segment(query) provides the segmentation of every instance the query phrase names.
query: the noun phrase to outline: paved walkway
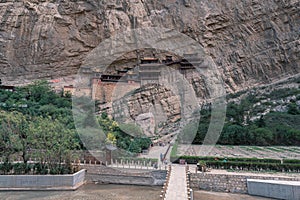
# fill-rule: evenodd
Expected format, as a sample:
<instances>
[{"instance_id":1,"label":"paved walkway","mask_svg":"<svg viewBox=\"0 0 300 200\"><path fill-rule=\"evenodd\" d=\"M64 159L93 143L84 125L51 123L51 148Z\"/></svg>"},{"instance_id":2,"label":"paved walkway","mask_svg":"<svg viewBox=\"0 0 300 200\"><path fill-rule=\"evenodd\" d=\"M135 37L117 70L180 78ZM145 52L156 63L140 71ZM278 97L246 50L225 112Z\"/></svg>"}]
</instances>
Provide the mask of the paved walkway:
<instances>
[{"instance_id":1,"label":"paved walkway","mask_svg":"<svg viewBox=\"0 0 300 200\"><path fill-rule=\"evenodd\" d=\"M186 169L185 166L181 165L172 165L172 167L170 179L166 193L166 200L186 200L188 199L187 188Z\"/></svg>"}]
</instances>

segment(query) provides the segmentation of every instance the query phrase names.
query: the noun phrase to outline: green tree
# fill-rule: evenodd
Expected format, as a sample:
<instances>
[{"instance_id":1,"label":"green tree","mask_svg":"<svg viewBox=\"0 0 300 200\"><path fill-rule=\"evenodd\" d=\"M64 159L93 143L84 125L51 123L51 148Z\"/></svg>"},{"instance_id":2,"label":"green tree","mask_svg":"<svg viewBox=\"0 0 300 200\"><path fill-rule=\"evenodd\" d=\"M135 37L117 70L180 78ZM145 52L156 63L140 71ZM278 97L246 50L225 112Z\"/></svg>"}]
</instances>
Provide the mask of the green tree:
<instances>
[{"instance_id":1,"label":"green tree","mask_svg":"<svg viewBox=\"0 0 300 200\"><path fill-rule=\"evenodd\" d=\"M132 140L129 146L128 151L134 153L141 153L142 149L138 141L136 140Z\"/></svg>"},{"instance_id":2,"label":"green tree","mask_svg":"<svg viewBox=\"0 0 300 200\"><path fill-rule=\"evenodd\" d=\"M29 94L29 99L34 102L38 102L42 105L50 104L53 103L55 98L57 98L57 94L54 92L49 84L46 80L38 80L40 81L36 81L32 84L27 86L26 88Z\"/></svg>"},{"instance_id":3,"label":"green tree","mask_svg":"<svg viewBox=\"0 0 300 200\"><path fill-rule=\"evenodd\" d=\"M134 141L136 141L139 145L141 147L141 151L142 150L148 149L152 142L150 138L144 137L137 137L139 138L135 138Z\"/></svg>"},{"instance_id":4,"label":"green tree","mask_svg":"<svg viewBox=\"0 0 300 200\"><path fill-rule=\"evenodd\" d=\"M290 103L288 106L288 114L295 115L299 115L300 113L300 111L297 104L295 103Z\"/></svg>"},{"instance_id":5,"label":"green tree","mask_svg":"<svg viewBox=\"0 0 300 200\"><path fill-rule=\"evenodd\" d=\"M130 138L125 136L126 137L121 137L117 139L117 147L122 149L124 150L128 150L131 143L131 139Z\"/></svg>"},{"instance_id":6,"label":"green tree","mask_svg":"<svg viewBox=\"0 0 300 200\"><path fill-rule=\"evenodd\" d=\"M251 130L251 132L253 135L253 140L254 140L252 144L250 145L260 145L264 146L271 145L273 141L273 135L271 131L269 129L265 128L257 128L253 130Z\"/></svg>"},{"instance_id":7,"label":"green tree","mask_svg":"<svg viewBox=\"0 0 300 200\"><path fill-rule=\"evenodd\" d=\"M1 126L1 134L3 137L3 141L7 143L6 148L5 150L9 153L22 152L22 156L24 163L27 163L28 159L27 152L30 147L32 143L33 142L29 139L31 134L29 130L29 123L30 123L26 116L18 112L7 113L5 112L1 112L0 114Z\"/></svg>"},{"instance_id":8,"label":"green tree","mask_svg":"<svg viewBox=\"0 0 300 200\"><path fill-rule=\"evenodd\" d=\"M266 126L266 124L262 115L255 123L257 126L261 128Z\"/></svg>"},{"instance_id":9,"label":"green tree","mask_svg":"<svg viewBox=\"0 0 300 200\"><path fill-rule=\"evenodd\" d=\"M207 133L209 124L207 123L200 123L198 127L197 135L196 135L194 140L193 143L196 144L203 144L205 138Z\"/></svg>"},{"instance_id":10,"label":"green tree","mask_svg":"<svg viewBox=\"0 0 300 200\"><path fill-rule=\"evenodd\" d=\"M287 139L287 145L294 145L299 146L300 144L300 130L292 129L290 129L289 131L288 129L287 136L288 134Z\"/></svg>"},{"instance_id":11,"label":"green tree","mask_svg":"<svg viewBox=\"0 0 300 200\"><path fill-rule=\"evenodd\" d=\"M234 124L226 124L223 129L222 133L220 137L219 144L232 145L236 145L245 144L246 140L245 138L247 133L247 131L243 126Z\"/></svg>"},{"instance_id":12,"label":"green tree","mask_svg":"<svg viewBox=\"0 0 300 200\"><path fill-rule=\"evenodd\" d=\"M246 109L242 106L244 105L240 105L233 103L229 103L227 107L227 110L226 115L229 121L232 121L238 124L242 124L244 120L244 109Z\"/></svg>"},{"instance_id":13,"label":"green tree","mask_svg":"<svg viewBox=\"0 0 300 200\"><path fill-rule=\"evenodd\" d=\"M33 133L33 137L35 142L34 144L34 148L40 150L37 154L41 163L47 163L50 170L54 170L57 165L62 163L62 161L69 159L67 155L70 155L72 150L76 149L79 145L77 139L76 134L74 130L67 129L60 121L56 119L37 117L34 124L31 125L30 129Z\"/></svg>"},{"instance_id":14,"label":"green tree","mask_svg":"<svg viewBox=\"0 0 300 200\"><path fill-rule=\"evenodd\" d=\"M106 143L115 145L117 142L116 136L114 134L110 132L110 133L107 134Z\"/></svg>"}]
</instances>

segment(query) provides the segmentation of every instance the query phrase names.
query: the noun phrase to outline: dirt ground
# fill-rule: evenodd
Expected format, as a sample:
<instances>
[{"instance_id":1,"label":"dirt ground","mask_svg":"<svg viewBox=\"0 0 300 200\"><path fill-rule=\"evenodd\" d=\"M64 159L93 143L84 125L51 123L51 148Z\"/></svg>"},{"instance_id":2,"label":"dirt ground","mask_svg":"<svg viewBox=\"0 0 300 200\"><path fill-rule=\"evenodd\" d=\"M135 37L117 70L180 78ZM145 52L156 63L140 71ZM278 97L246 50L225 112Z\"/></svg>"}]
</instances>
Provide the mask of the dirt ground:
<instances>
[{"instance_id":1,"label":"dirt ground","mask_svg":"<svg viewBox=\"0 0 300 200\"><path fill-rule=\"evenodd\" d=\"M72 191L58 192L59 191L51 192L34 191L28 192L0 192L0 199L7 200L160 200L159 195L160 195L161 187L132 186L118 185L102 185L88 184L76 191ZM208 192L199 190L194 192L194 200L271 200L266 198L254 197L245 195L222 193Z\"/></svg>"},{"instance_id":2,"label":"dirt ground","mask_svg":"<svg viewBox=\"0 0 300 200\"><path fill-rule=\"evenodd\" d=\"M88 184L76 191L54 192L43 192L39 191L31 192L0 192L0 199L3 200L160 200L159 195L160 195L161 187L130 186L120 185L102 185Z\"/></svg>"},{"instance_id":3,"label":"dirt ground","mask_svg":"<svg viewBox=\"0 0 300 200\"><path fill-rule=\"evenodd\" d=\"M195 191L194 195L194 199L197 200L272 200L269 198L265 198L252 196L246 195L235 194L223 193L210 192L202 191Z\"/></svg>"}]
</instances>

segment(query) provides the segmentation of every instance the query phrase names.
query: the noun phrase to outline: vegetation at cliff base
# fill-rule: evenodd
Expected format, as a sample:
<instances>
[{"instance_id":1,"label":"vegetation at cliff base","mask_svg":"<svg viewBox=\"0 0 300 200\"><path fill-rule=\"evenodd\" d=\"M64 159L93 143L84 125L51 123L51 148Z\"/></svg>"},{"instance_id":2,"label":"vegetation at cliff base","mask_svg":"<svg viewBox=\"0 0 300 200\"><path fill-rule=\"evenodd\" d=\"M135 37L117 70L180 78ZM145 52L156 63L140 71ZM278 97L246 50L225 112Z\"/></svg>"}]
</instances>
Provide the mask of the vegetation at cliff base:
<instances>
[{"instance_id":1,"label":"vegetation at cliff base","mask_svg":"<svg viewBox=\"0 0 300 200\"><path fill-rule=\"evenodd\" d=\"M76 133L71 110L71 101L70 96L65 96L55 93L46 81L38 81L30 85L23 87L16 87L14 91L0 90L0 156L3 162L0 168L0 173L11 173L12 168L15 174L22 173L29 173L29 169L31 173L44 174L48 173L55 174L60 174L71 173L73 170L70 163L72 158L71 152L80 148L80 144L79 139ZM10 162L20 156L22 157L23 164L20 163L14 164ZM29 163L29 158L34 158L36 163Z\"/></svg>"},{"instance_id":2,"label":"vegetation at cliff base","mask_svg":"<svg viewBox=\"0 0 300 200\"><path fill-rule=\"evenodd\" d=\"M256 146L283 145L292 145L296 146L300 145L300 96L300 89L290 88L292 89L275 90L266 95L262 101L258 96L251 94L246 95L238 102L229 102L227 108L226 119L225 124L218 142L218 144L225 145L252 145ZM210 109L203 109L201 112L201 117L199 125L196 129L197 134L193 142L195 144L202 144L206 135L210 123L211 111ZM282 109L279 111L275 110L277 109Z\"/></svg>"},{"instance_id":3,"label":"vegetation at cliff base","mask_svg":"<svg viewBox=\"0 0 300 200\"><path fill-rule=\"evenodd\" d=\"M63 95L63 93L55 93L47 81L37 81L25 87L15 87L15 91L0 90L0 158L3 163L0 163L0 174L15 173L28 173L45 174L49 173L56 174L72 173L71 162L77 158L71 152L85 149L76 131L72 111L72 100L70 95ZM97 121L104 131L107 143L113 144L120 148L132 153L139 153L150 146L151 142L150 138L134 137L121 130L133 131L135 135L139 131L131 125L122 124L122 130L117 123L104 114L101 116L97 117ZM18 163L16 164L10 162L20 158L22 158L23 164ZM35 163L29 163L29 158L34 158ZM85 126L88 131L88 122Z\"/></svg>"},{"instance_id":4,"label":"vegetation at cliff base","mask_svg":"<svg viewBox=\"0 0 300 200\"><path fill-rule=\"evenodd\" d=\"M123 150L127 151L131 153L141 153L143 149L148 149L152 142L150 138L142 136L142 130L138 127L132 124L119 124L115 121L114 120L109 118L106 113L103 113L102 115L97 118L99 123L106 135L110 135L110 139L107 140L108 143L116 144L117 147Z\"/></svg>"}]
</instances>

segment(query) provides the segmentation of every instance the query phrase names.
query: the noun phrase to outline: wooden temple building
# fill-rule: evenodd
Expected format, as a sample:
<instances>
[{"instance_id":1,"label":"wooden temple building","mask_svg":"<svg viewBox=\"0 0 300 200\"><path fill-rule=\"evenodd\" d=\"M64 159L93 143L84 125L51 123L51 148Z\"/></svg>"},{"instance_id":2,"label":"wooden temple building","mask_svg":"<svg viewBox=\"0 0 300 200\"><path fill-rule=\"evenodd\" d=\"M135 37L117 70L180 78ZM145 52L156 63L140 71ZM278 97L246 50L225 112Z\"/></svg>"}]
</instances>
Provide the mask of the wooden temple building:
<instances>
[{"instance_id":1,"label":"wooden temple building","mask_svg":"<svg viewBox=\"0 0 300 200\"><path fill-rule=\"evenodd\" d=\"M141 59L141 62L139 66L139 77L142 85L149 83L157 83L159 79L161 73L161 69L163 65L163 64L160 63L158 58L149 57L145 57Z\"/></svg>"},{"instance_id":2,"label":"wooden temple building","mask_svg":"<svg viewBox=\"0 0 300 200\"><path fill-rule=\"evenodd\" d=\"M115 69L115 72L110 72L106 74L99 72L94 72L91 68L87 67L81 67L81 75L88 78L89 83L84 84L90 88L80 88L80 92L88 95L90 94L94 100L99 93L107 93L114 88L107 89L107 91L103 92L106 89L102 89L103 91L99 92L101 87L112 87L112 85L116 85L117 83L121 83L125 86L126 84L131 87L135 87L143 85L150 83L158 83L161 78L162 74L162 70L164 66L174 66L178 71L186 77L190 72L195 71L197 67L202 67L203 59L197 54L184 54L182 59L178 59L174 60L172 55L166 55L165 59L161 60L153 55L148 57L144 56L138 57L138 61L136 66L123 66ZM64 86L64 92L74 94L75 90L74 85Z\"/></svg>"}]
</instances>

